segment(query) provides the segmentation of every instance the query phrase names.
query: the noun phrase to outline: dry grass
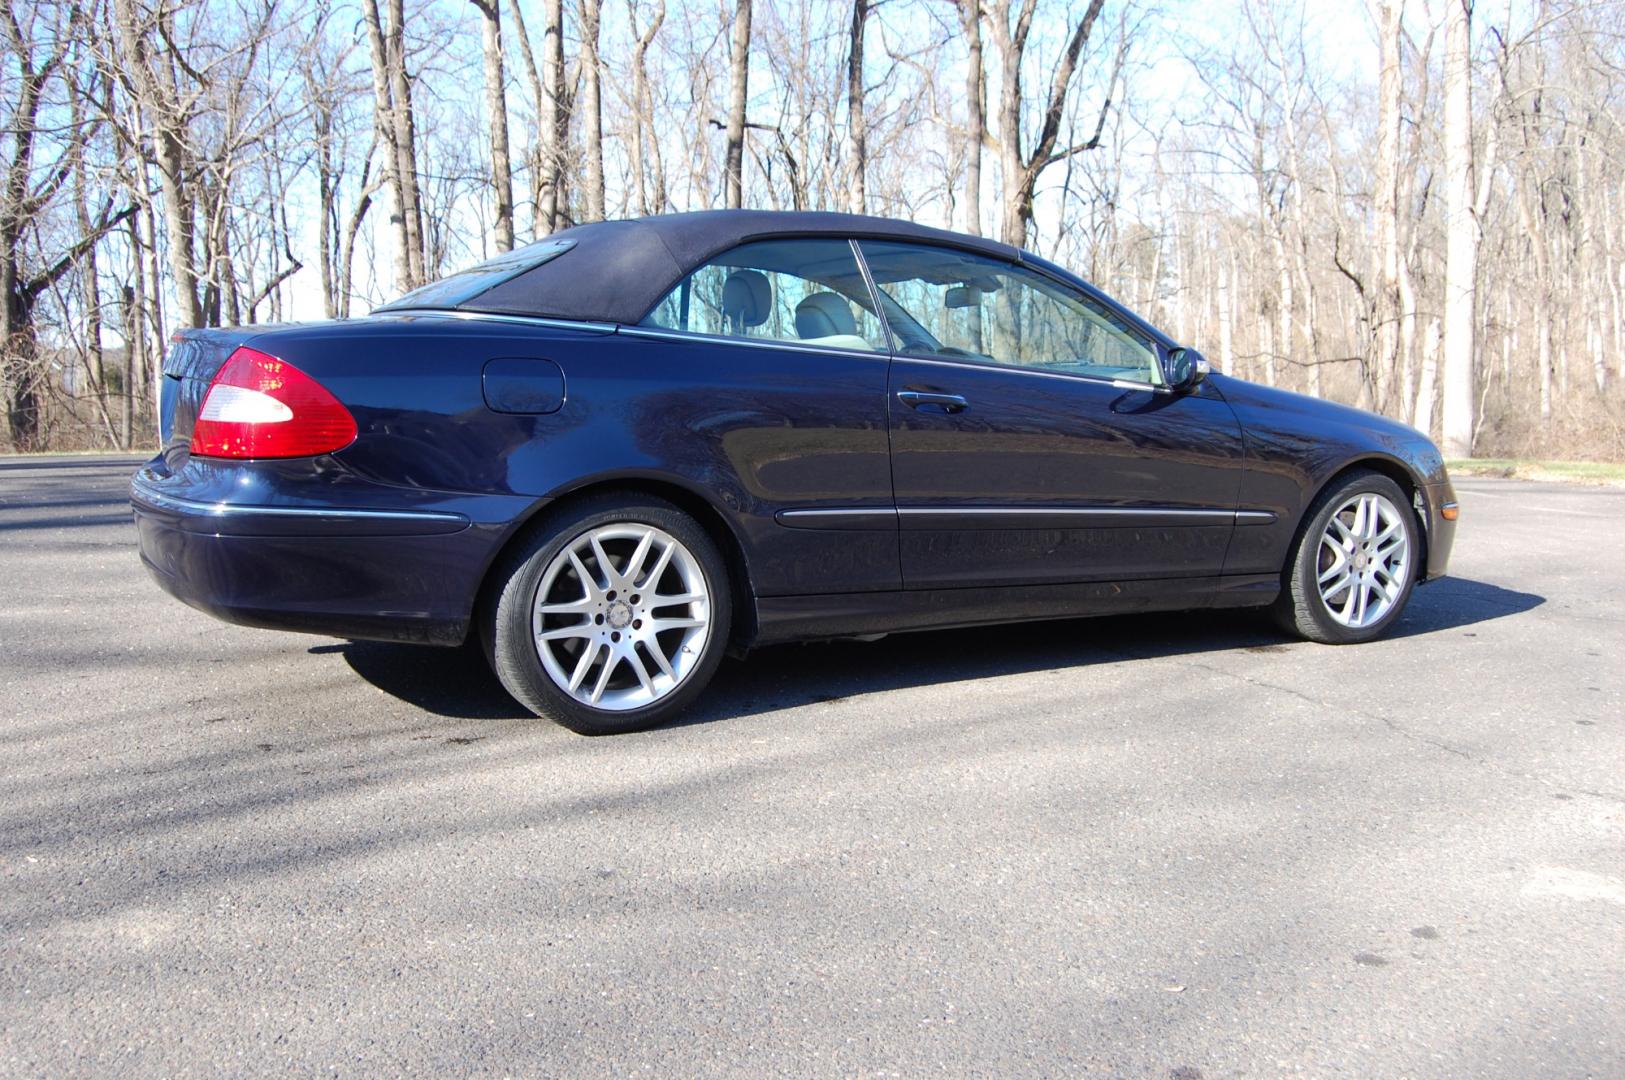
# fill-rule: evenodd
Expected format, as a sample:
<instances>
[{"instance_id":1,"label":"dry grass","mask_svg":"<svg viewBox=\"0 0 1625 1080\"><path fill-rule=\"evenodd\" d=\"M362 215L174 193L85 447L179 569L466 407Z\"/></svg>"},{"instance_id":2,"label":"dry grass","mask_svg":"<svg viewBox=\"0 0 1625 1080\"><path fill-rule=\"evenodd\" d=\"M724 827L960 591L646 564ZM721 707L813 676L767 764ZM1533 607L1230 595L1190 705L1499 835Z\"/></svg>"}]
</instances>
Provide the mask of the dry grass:
<instances>
[{"instance_id":1,"label":"dry grass","mask_svg":"<svg viewBox=\"0 0 1625 1080\"><path fill-rule=\"evenodd\" d=\"M1587 461L1557 461L1507 458L1477 458L1446 462L1452 476L1492 476L1542 481L1554 481L1609 486L1625 486L1625 464Z\"/></svg>"}]
</instances>

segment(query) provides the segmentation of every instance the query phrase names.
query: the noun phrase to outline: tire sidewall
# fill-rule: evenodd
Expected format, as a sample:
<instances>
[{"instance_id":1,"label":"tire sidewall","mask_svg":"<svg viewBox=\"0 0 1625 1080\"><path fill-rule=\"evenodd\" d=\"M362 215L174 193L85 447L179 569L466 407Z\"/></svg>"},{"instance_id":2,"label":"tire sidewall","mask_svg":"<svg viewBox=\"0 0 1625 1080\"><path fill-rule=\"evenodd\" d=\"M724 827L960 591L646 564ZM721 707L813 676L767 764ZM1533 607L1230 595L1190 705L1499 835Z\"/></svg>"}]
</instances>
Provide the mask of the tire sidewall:
<instances>
[{"instance_id":1,"label":"tire sidewall","mask_svg":"<svg viewBox=\"0 0 1625 1080\"><path fill-rule=\"evenodd\" d=\"M503 584L487 621L488 657L501 682L522 705L583 735L616 734L644 729L665 722L693 702L712 678L727 648L731 627L731 599L727 567L716 544L701 526L675 506L656 499L600 497L582 503L542 522L533 539L504 565ZM647 525L663 530L684 545L698 561L710 599L711 623L703 654L695 668L675 691L644 707L623 711L597 709L578 701L552 681L538 655L532 632L535 598L548 566L562 550L594 528L623 523Z\"/></svg>"}]
</instances>

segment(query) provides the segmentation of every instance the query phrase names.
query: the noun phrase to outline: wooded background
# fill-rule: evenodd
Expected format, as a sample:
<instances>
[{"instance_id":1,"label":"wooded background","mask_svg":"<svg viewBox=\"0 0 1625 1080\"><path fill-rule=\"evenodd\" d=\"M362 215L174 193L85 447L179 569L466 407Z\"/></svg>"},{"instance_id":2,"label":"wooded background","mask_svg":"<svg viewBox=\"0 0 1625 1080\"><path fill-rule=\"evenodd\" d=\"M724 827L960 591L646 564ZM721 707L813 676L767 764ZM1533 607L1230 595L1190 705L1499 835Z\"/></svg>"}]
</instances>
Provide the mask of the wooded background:
<instances>
[{"instance_id":1,"label":"wooded background","mask_svg":"<svg viewBox=\"0 0 1625 1080\"><path fill-rule=\"evenodd\" d=\"M1139 2L1131 0L226 0L5 0L0 57L0 354L9 443L18 449L152 445L152 386L169 334L181 327L353 316L407 288L578 221L722 206L856 210L997 236L1068 265L1234 373L1399 416L1440 437L1447 453L1625 459L1624 7L1615 0L1520 0L1493 7L1461 0Z\"/></svg>"}]
</instances>

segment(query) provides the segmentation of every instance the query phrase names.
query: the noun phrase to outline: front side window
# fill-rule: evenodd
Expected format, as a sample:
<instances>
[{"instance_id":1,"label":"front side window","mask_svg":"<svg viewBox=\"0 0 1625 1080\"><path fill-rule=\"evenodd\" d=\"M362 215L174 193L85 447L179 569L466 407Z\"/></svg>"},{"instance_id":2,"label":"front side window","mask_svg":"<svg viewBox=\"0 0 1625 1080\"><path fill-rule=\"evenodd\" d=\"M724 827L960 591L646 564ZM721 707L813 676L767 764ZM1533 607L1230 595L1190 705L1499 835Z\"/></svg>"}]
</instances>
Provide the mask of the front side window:
<instances>
[{"instance_id":1,"label":"front side window","mask_svg":"<svg viewBox=\"0 0 1625 1080\"><path fill-rule=\"evenodd\" d=\"M911 355L970 359L1046 371L1158 385L1162 382L1153 345L1111 310L1045 276L1013 264L962 251L911 244L865 241L859 243L876 283L898 349Z\"/></svg>"},{"instance_id":2,"label":"front side window","mask_svg":"<svg viewBox=\"0 0 1625 1080\"><path fill-rule=\"evenodd\" d=\"M827 348L879 352L885 351L885 337L849 242L836 239L784 239L748 243L718 256L680 281L642 321L642 325L692 333L796 343Z\"/></svg>"}]
</instances>

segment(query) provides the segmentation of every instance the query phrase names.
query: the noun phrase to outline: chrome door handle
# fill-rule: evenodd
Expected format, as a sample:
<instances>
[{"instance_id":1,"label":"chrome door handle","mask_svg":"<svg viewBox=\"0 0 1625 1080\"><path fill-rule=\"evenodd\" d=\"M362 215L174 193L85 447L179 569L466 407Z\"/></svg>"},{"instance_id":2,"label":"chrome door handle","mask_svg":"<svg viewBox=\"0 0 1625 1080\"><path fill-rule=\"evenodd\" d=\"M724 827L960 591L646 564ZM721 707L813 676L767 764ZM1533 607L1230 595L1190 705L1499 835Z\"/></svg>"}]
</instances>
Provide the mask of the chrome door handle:
<instances>
[{"instance_id":1,"label":"chrome door handle","mask_svg":"<svg viewBox=\"0 0 1625 1080\"><path fill-rule=\"evenodd\" d=\"M939 411L952 414L964 411L968 406L967 400L961 395L904 390L897 393L898 399L912 408L919 410Z\"/></svg>"}]
</instances>

